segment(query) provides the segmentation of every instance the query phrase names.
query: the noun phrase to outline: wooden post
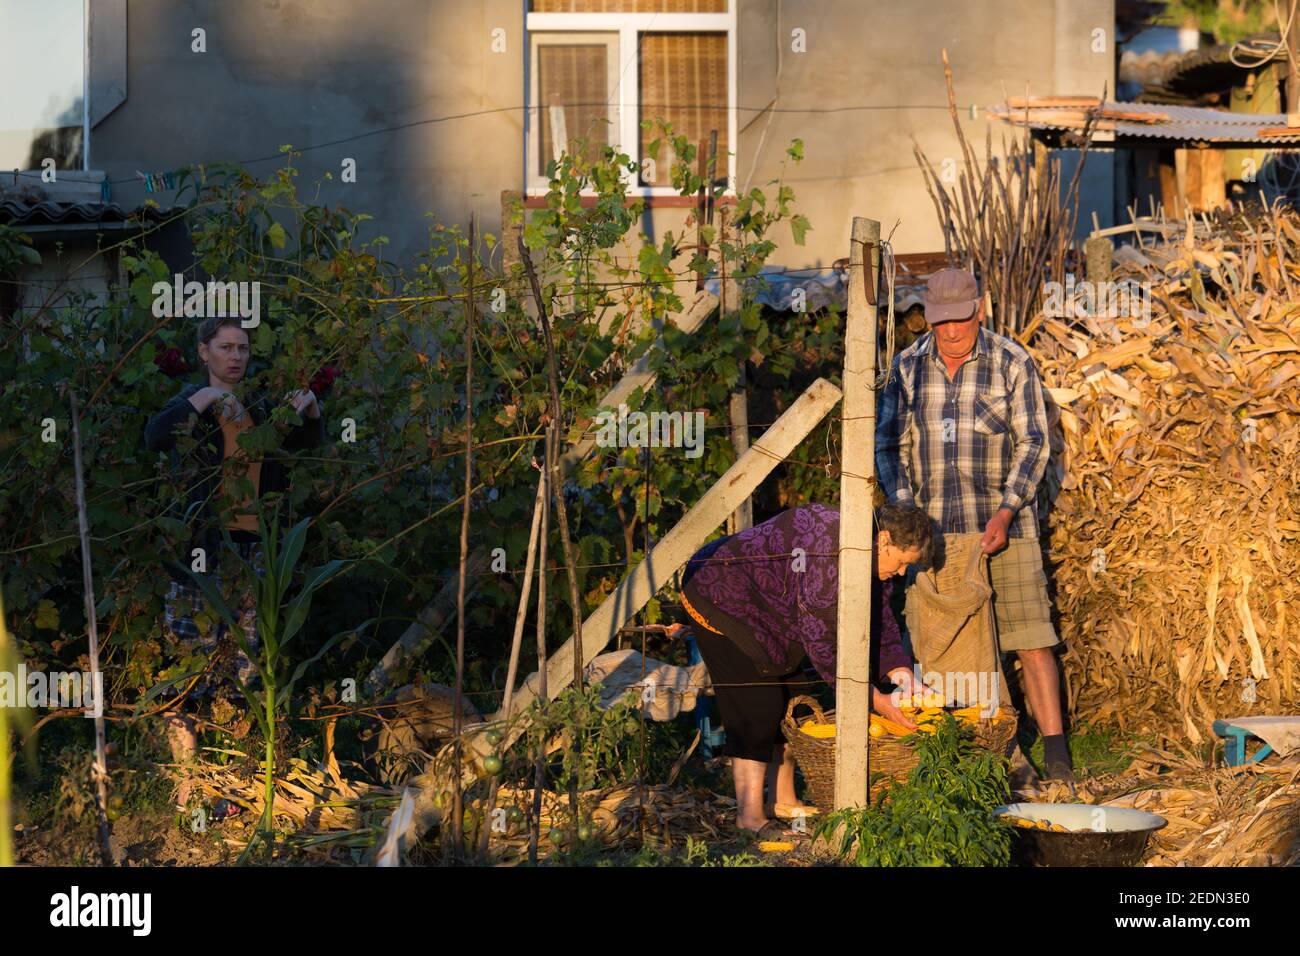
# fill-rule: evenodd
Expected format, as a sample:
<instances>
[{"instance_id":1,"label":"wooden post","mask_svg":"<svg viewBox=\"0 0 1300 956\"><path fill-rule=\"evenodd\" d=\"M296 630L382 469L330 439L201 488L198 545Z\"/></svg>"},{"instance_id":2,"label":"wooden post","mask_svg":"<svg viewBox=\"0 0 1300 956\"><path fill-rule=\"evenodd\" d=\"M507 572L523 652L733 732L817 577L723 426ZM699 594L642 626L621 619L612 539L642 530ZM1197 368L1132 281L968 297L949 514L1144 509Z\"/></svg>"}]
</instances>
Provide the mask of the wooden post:
<instances>
[{"instance_id":1,"label":"wooden post","mask_svg":"<svg viewBox=\"0 0 1300 956\"><path fill-rule=\"evenodd\" d=\"M848 303L843 373L842 448L837 656L836 671L836 754L835 807L864 806L868 801L870 690L870 643L873 518L877 337L876 278L879 260L880 223L855 216L852 226Z\"/></svg>"},{"instance_id":2,"label":"wooden post","mask_svg":"<svg viewBox=\"0 0 1300 956\"><path fill-rule=\"evenodd\" d=\"M1107 283L1111 280L1112 268L1113 246L1109 237L1093 235L1085 243L1086 274L1087 280L1099 288L1101 283Z\"/></svg>"},{"instance_id":3,"label":"wooden post","mask_svg":"<svg viewBox=\"0 0 1300 956\"><path fill-rule=\"evenodd\" d=\"M517 240L523 229L523 222L514 222L514 214L518 205L523 198L522 192L511 190L503 190L500 195L501 201L501 225L500 229L501 239L498 245L501 251L501 271L504 281L508 281L516 265L520 262L517 249ZM522 291L523 285L518 283L518 288Z\"/></svg>"},{"instance_id":4,"label":"wooden post","mask_svg":"<svg viewBox=\"0 0 1300 956\"><path fill-rule=\"evenodd\" d=\"M1288 115L1300 112L1300 70L1297 66L1297 58L1300 58L1300 12L1291 19L1285 40L1288 53L1285 63L1286 74L1285 93L1285 108ZM1283 9L1289 9L1290 4L1284 4Z\"/></svg>"},{"instance_id":5,"label":"wooden post","mask_svg":"<svg viewBox=\"0 0 1300 956\"><path fill-rule=\"evenodd\" d=\"M742 360L736 385L730 393L728 402L730 439L738 461L749 449L746 368ZM720 240L719 247L720 281L720 317L739 310L741 306L739 282L728 276L725 248L736 240L728 224L727 211L725 207L720 210ZM728 533L735 533L753 527L753 513L752 498L746 498L728 519L727 527Z\"/></svg>"}]
</instances>

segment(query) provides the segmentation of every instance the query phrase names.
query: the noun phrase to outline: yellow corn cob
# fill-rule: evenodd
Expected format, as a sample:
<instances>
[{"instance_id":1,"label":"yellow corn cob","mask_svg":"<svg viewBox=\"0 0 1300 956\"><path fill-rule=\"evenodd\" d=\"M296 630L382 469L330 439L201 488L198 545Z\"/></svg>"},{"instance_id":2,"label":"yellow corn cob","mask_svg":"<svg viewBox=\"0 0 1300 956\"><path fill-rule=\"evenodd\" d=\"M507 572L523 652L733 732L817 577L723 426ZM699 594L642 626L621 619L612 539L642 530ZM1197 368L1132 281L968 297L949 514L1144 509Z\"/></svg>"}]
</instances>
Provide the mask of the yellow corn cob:
<instances>
[{"instance_id":1,"label":"yellow corn cob","mask_svg":"<svg viewBox=\"0 0 1300 956\"><path fill-rule=\"evenodd\" d=\"M817 723L813 721L809 721L799 726L803 733L818 739L828 739L836 736L836 725L832 723Z\"/></svg>"},{"instance_id":2,"label":"yellow corn cob","mask_svg":"<svg viewBox=\"0 0 1300 956\"><path fill-rule=\"evenodd\" d=\"M873 714L871 717L871 724L873 727L878 726L886 733L896 736L905 736L913 732L912 731L895 722L881 716Z\"/></svg>"}]
</instances>

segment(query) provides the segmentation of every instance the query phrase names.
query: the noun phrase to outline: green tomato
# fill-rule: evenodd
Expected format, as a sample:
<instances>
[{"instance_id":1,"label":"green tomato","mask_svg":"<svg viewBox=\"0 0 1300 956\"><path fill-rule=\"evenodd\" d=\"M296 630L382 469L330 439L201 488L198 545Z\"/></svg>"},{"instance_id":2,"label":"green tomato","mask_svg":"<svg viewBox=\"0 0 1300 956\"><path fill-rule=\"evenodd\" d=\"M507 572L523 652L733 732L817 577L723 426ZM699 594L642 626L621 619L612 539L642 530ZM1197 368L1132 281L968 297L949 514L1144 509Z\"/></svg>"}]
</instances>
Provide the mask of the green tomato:
<instances>
[{"instance_id":1,"label":"green tomato","mask_svg":"<svg viewBox=\"0 0 1300 956\"><path fill-rule=\"evenodd\" d=\"M120 811L123 805L123 798L119 795L114 795L108 799L107 807L112 810Z\"/></svg>"},{"instance_id":2,"label":"green tomato","mask_svg":"<svg viewBox=\"0 0 1300 956\"><path fill-rule=\"evenodd\" d=\"M523 822L525 818L523 811L517 807L511 807L507 813L507 819L509 823L519 824Z\"/></svg>"},{"instance_id":3,"label":"green tomato","mask_svg":"<svg viewBox=\"0 0 1300 956\"><path fill-rule=\"evenodd\" d=\"M577 837L580 842L584 842L589 841L592 837L592 828L588 825L581 825L577 831Z\"/></svg>"},{"instance_id":4,"label":"green tomato","mask_svg":"<svg viewBox=\"0 0 1300 956\"><path fill-rule=\"evenodd\" d=\"M566 842L566 834L564 830L554 826L549 832L548 837L553 844L560 846Z\"/></svg>"},{"instance_id":5,"label":"green tomato","mask_svg":"<svg viewBox=\"0 0 1300 956\"><path fill-rule=\"evenodd\" d=\"M489 755L483 759L483 766L485 771L490 775L495 775L501 772L503 765L501 758L495 755Z\"/></svg>"},{"instance_id":6,"label":"green tomato","mask_svg":"<svg viewBox=\"0 0 1300 956\"><path fill-rule=\"evenodd\" d=\"M119 818L120 814L119 810L109 807L105 812L107 820L111 821L115 821Z\"/></svg>"},{"instance_id":7,"label":"green tomato","mask_svg":"<svg viewBox=\"0 0 1300 956\"><path fill-rule=\"evenodd\" d=\"M488 743L494 747L500 744L503 738L500 732L495 730L490 730L485 736Z\"/></svg>"}]
</instances>

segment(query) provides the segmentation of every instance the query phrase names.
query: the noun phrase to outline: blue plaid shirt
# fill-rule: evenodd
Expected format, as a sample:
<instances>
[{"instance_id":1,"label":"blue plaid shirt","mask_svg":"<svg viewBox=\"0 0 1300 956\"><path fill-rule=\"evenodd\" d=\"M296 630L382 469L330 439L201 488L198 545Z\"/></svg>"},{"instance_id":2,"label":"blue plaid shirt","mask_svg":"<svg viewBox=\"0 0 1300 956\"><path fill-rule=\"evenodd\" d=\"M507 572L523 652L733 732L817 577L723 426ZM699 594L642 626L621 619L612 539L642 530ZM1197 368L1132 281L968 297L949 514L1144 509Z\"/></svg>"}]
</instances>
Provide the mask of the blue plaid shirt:
<instances>
[{"instance_id":1,"label":"blue plaid shirt","mask_svg":"<svg viewBox=\"0 0 1300 956\"><path fill-rule=\"evenodd\" d=\"M921 506L945 533L980 533L1001 506L1017 512L1007 532L1012 537L1037 537L1039 528L1033 499L1050 457L1046 412L1039 375L1029 353L1015 341L980 327L972 353L950 381L932 332L926 334L894 358L891 381L882 395L876 433L876 471L883 490L891 502Z\"/></svg>"}]
</instances>

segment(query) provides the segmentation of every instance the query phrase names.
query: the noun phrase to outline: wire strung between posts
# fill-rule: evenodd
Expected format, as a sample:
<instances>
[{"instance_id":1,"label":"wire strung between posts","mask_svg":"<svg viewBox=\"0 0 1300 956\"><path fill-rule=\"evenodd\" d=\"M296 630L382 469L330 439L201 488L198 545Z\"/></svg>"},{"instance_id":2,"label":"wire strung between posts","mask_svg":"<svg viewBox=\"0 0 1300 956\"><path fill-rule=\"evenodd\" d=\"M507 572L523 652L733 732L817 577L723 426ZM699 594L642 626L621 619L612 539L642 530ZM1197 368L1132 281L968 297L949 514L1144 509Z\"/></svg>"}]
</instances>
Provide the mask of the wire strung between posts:
<instances>
[{"instance_id":1,"label":"wire strung between posts","mask_svg":"<svg viewBox=\"0 0 1300 956\"><path fill-rule=\"evenodd\" d=\"M891 380L896 338L895 319L895 300L894 293L897 263L890 241L886 239L880 242L882 266L887 272L887 284L878 282L887 298L886 339L886 352L883 364L884 372L877 372L876 390L882 390L887 387ZM878 330L875 339L878 357L879 355L879 335ZM881 363L877 361L877 370L881 368Z\"/></svg>"},{"instance_id":2,"label":"wire strung between posts","mask_svg":"<svg viewBox=\"0 0 1300 956\"><path fill-rule=\"evenodd\" d=\"M354 142L371 137L459 119L470 119L496 114L539 110L539 107L519 105L484 109L428 118L376 129L321 143L291 148L290 154L301 154ZM802 114L815 114L866 111L911 110L948 110L949 106L921 104L860 104L838 107L752 107L740 105L733 108L739 111ZM641 102L634 106L638 109L706 110L714 108L716 104L711 102L691 105L681 103L659 104ZM269 161L286 159L286 152L278 153L234 161L231 165L246 166ZM189 169L198 170L202 176L206 166L220 167L227 164L222 161L209 161L202 163L193 162L172 166L172 171ZM41 180L44 174L40 172L13 171L2 174L17 178ZM610 105L606 100L588 103L577 102L565 104L567 108L606 107ZM106 179L101 182L117 185L142 182L138 175L117 179Z\"/></svg>"}]
</instances>

